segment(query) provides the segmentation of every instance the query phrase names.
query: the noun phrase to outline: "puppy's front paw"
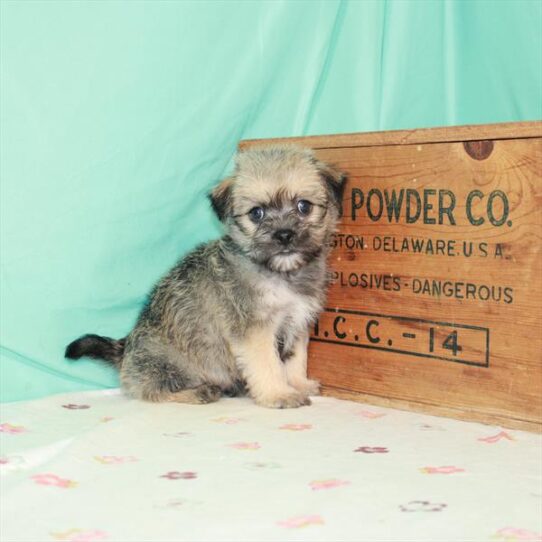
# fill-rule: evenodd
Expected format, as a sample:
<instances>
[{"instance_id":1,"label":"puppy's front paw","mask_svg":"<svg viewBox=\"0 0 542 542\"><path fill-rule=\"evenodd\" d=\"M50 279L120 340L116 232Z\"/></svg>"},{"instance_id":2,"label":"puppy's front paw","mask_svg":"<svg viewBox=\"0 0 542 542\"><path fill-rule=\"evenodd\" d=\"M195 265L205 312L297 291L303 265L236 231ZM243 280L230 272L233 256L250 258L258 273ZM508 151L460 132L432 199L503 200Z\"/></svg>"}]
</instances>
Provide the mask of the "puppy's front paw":
<instances>
[{"instance_id":1,"label":"puppy's front paw","mask_svg":"<svg viewBox=\"0 0 542 542\"><path fill-rule=\"evenodd\" d=\"M261 396L255 398L256 403L264 407L281 409L286 408L295 408L311 404L311 402L307 395L300 393L296 390L292 390L278 394Z\"/></svg>"},{"instance_id":2,"label":"puppy's front paw","mask_svg":"<svg viewBox=\"0 0 542 542\"><path fill-rule=\"evenodd\" d=\"M294 380L290 382L293 387L302 394L306 396L315 396L320 394L320 384L317 380L305 379Z\"/></svg>"}]
</instances>

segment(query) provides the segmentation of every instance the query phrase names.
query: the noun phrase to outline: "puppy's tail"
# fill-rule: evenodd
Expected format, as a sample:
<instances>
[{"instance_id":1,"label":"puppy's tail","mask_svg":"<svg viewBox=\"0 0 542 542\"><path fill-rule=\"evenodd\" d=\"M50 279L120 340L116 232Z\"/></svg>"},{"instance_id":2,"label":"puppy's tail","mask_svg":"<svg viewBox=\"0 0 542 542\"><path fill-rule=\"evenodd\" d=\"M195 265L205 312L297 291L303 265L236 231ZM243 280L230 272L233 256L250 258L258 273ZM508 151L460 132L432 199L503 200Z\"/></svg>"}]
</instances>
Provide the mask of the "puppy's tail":
<instances>
[{"instance_id":1,"label":"puppy's tail","mask_svg":"<svg viewBox=\"0 0 542 542\"><path fill-rule=\"evenodd\" d=\"M92 334L87 334L74 341L67 346L65 353L65 357L71 359L78 359L84 356L104 360L118 367L121 367L125 344L125 338L117 340L108 337L104 337Z\"/></svg>"}]
</instances>

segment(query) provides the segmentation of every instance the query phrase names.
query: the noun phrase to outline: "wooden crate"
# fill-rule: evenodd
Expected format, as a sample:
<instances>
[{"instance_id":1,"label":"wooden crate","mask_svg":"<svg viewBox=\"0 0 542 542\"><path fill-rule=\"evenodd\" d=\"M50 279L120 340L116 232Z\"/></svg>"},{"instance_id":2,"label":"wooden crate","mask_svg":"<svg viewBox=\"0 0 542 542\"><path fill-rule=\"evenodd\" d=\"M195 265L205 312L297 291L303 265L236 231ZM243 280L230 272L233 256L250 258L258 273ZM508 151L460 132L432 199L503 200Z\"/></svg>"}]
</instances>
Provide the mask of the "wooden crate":
<instances>
[{"instance_id":1,"label":"wooden crate","mask_svg":"<svg viewBox=\"0 0 542 542\"><path fill-rule=\"evenodd\" d=\"M343 202L343 217L330 260L334 275L326 308L312 332L309 350L309 374L322 382L325 394L377 404L537 431L542 429L542 122L532 122L387 132L244 141L240 147L266 143L291 142L314 148L320 158L335 164L349 174Z\"/></svg>"}]
</instances>

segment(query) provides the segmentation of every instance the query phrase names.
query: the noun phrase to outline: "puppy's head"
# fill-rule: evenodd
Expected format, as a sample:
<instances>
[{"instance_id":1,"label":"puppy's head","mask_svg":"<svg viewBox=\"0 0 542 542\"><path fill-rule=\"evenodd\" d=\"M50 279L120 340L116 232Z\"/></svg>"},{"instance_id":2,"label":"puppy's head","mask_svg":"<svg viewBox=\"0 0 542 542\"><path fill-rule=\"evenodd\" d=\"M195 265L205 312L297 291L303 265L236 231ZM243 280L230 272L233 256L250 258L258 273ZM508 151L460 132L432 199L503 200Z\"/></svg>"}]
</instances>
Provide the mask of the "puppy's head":
<instances>
[{"instance_id":1,"label":"puppy's head","mask_svg":"<svg viewBox=\"0 0 542 542\"><path fill-rule=\"evenodd\" d=\"M289 145L253 148L238 153L234 174L217 186L210 194L211 203L220 220L225 224L228 234L251 260L275 272L289 272L299 269L320 255L334 230L341 211L341 201L346 177L332 167L316 159L311 150Z\"/></svg>"}]
</instances>

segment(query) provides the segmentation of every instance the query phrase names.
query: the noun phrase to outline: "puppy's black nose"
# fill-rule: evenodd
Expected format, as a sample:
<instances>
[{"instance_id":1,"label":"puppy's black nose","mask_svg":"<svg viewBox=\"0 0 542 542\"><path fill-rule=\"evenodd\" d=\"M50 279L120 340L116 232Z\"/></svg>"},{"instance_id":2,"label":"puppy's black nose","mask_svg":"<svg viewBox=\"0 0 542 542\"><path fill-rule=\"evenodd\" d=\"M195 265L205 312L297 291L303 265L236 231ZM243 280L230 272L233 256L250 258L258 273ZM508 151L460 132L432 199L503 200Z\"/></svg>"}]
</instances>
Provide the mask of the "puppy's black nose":
<instances>
[{"instance_id":1,"label":"puppy's black nose","mask_svg":"<svg viewBox=\"0 0 542 542\"><path fill-rule=\"evenodd\" d=\"M278 230L273 234L273 238L277 240L281 244L286 247L291 241L295 234L293 230L289 229L280 229L282 230Z\"/></svg>"}]
</instances>

